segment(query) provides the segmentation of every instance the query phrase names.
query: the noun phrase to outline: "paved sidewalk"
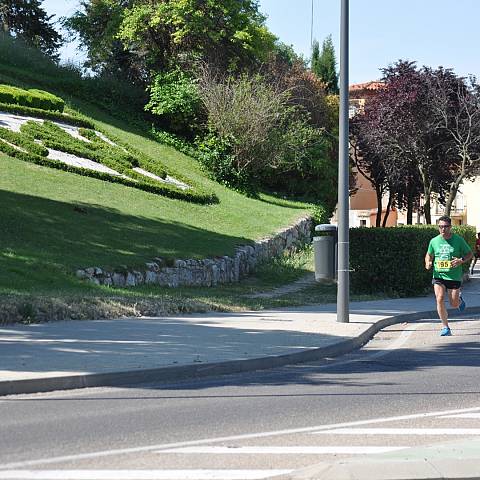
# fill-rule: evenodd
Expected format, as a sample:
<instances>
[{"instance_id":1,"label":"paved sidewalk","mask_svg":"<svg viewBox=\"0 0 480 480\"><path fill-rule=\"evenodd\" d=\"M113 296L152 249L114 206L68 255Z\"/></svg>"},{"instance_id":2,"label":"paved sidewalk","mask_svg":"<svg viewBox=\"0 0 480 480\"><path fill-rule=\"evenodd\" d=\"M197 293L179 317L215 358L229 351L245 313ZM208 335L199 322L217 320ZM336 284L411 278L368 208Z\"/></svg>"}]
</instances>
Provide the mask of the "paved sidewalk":
<instances>
[{"instance_id":1,"label":"paved sidewalk","mask_svg":"<svg viewBox=\"0 0 480 480\"><path fill-rule=\"evenodd\" d=\"M391 324L423 318L437 318L433 296L426 297L350 303L350 323L336 323L336 305L332 304L277 310L228 314L215 313L159 318L133 318L110 320L56 322L30 325L13 324L0 327L0 395L25 393L96 386L124 385L150 381L172 381L187 378L269 368L286 364L303 362L346 353L363 345L379 330ZM467 302L467 314L480 313L480 274L464 286L464 296Z\"/></svg>"}]
</instances>

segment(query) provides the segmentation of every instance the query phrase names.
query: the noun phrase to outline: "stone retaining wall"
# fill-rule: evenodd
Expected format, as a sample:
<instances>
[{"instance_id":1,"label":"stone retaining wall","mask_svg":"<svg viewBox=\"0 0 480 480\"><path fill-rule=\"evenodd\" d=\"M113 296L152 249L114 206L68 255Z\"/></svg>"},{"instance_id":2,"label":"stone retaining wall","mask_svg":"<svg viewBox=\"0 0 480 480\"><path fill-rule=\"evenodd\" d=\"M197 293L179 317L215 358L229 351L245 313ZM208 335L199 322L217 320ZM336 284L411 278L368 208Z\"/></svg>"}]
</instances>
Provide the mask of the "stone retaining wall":
<instances>
[{"instance_id":1,"label":"stone retaining wall","mask_svg":"<svg viewBox=\"0 0 480 480\"><path fill-rule=\"evenodd\" d=\"M238 282L242 278L253 272L258 263L281 254L285 251L301 246L311 241L312 224L313 220L309 216L301 219L294 225L279 232L271 238L263 239L255 242L251 245L236 247L234 257L225 256L196 260L192 259L180 260L181 259L167 260L160 258L155 258L141 269L129 269L125 267L121 267L111 270L95 267L76 270L76 276L99 285L128 287L145 284L153 284L170 287L189 286L214 286L221 284Z\"/></svg>"}]
</instances>

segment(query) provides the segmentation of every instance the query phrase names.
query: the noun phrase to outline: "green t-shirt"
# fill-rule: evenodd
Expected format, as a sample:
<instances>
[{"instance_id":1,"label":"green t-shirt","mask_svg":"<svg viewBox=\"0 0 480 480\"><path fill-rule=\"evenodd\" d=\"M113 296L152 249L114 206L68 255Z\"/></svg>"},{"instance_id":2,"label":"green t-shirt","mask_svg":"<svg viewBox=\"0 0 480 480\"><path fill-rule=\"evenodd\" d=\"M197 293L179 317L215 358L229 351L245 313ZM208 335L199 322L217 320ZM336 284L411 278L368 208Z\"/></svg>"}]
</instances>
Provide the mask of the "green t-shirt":
<instances>
[{"instance_id":1,"label":"green t-shirt","mask_svg":"<svg viewBox=\"0 0 480 480\"><path fill-rule=\"evenodd\" d=\"M450 262L454 257L461 258L471 251L470 247L462 237L456 234L453 234L449 239L445 239L440 235L436 236L430 241L427 253L434 257L433 262L433 277L436 278L448 280L461 281L463 274L461 264L454 268L451 267Z\"/></svg>"}]
</instances>

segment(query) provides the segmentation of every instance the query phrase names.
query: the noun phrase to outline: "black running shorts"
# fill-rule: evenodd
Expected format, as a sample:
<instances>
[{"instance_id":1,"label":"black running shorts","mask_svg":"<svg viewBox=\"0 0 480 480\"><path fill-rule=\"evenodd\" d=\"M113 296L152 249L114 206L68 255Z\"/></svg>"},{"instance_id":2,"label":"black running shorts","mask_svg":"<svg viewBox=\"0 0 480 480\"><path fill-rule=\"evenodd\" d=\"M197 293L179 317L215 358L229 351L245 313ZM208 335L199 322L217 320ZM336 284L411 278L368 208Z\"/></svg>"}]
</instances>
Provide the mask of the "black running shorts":
<instances>
[{"instance_id":1,"label":"black running shorts","mask_svg":"<svg viewBox=\"0 0 480 480\"><path fill-rule=\"evenodd\" d=\"M461 281L448 280L444 279L433 278L432 281L432 285L436 284L445 286L447 289L452 290L459 289L461 285Z\"/></svg>"}]
</instances>

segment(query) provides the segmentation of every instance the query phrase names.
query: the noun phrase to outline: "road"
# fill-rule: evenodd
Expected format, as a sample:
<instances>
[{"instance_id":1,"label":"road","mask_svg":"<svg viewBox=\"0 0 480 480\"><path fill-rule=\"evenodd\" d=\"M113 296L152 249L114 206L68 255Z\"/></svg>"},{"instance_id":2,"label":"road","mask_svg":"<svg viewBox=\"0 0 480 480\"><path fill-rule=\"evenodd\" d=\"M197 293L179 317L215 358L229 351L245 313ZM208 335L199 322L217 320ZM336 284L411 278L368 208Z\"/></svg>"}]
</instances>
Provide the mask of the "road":
<instances>
[{"instance_id":1,"label":"road","mask_svg":"<svg viewBox=\"0 0 480 480\"><path fill-rule=\"evenodd\" d=\"M101 388L4 397L0 400L0 480L5 479L247 479L268 478L323 461L362 455L370 457L400 451L414 451L422 446L480 437L479 369L480 365L480 319L476 317L452 322L453 337L439 337L439 322L433 319L390 327L379 333L362 349L340 358L264 371L167 385L136 385L131 388Z\"/></svg>"}]
</instances>

